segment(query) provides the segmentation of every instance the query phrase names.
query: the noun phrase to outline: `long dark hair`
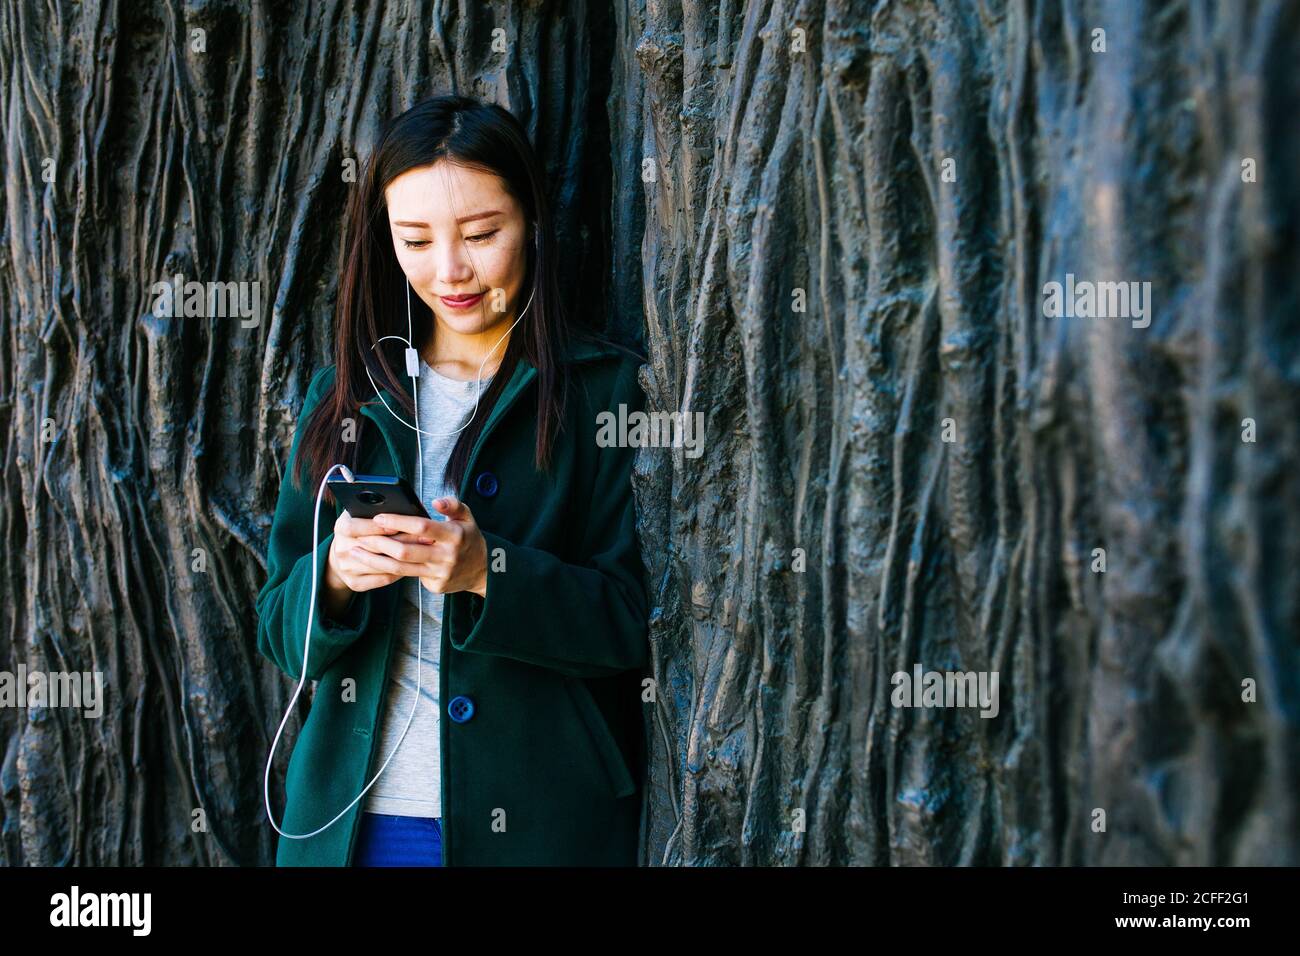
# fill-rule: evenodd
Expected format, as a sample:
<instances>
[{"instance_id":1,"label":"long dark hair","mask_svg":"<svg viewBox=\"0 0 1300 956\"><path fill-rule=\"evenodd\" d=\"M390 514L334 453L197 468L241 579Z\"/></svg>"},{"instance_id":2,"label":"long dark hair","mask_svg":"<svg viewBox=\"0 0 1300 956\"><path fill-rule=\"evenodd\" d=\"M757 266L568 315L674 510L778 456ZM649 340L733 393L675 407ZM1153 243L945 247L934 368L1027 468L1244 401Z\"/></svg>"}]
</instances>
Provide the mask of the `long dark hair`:
<instances>
[{"instance_id":1,"label":"long dark hair","mask_svg":"<svg viewBox=\"0 0 1300 956\"><path fill-rule=\"evenodd\" d=\"M548 470L552 443L562 423L569 378L561 358L571 337L618 346L595 333L569 324L560 299L554 265L551 214L541 168L523 125L505 108L466 96L442 95L423 100L387 124L348 201L335 325L336 376L332 388L321 400L304 433L298 458L307 462L312 488L317 487L332 463L340 462L355 470L365 419L358 414L363 399L377 401L366 368L379 386L397 396L409 422L414 419L414 404L403 364L400 377L387 360L387 354L400 355L400 349L371 348L383 335L406 335L406 304L402 296L410 295L413 344L417 347L435 332L432 310L410 290L393 250L384 192L388 184L406 171L444 161L497 174L536 230L536 239L527 243L529 262L516 311L533 296L527 312L511 334L498 369L480 401L478 412L455 444L443 478L458 489L475 442L522 356L537 369L537 468ZM354 442L343 441L343 419L354 418L358 428ZM296 483L300 465L290 471Z\"/></svg>"}]
</instances>

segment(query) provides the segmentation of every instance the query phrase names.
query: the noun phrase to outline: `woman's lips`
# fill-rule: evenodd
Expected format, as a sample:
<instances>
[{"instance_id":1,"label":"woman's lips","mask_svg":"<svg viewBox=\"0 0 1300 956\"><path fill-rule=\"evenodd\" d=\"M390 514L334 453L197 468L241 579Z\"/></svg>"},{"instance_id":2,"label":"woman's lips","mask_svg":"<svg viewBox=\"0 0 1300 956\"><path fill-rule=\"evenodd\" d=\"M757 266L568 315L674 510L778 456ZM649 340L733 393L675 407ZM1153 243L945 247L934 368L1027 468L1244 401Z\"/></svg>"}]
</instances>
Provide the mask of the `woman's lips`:
<instances>
[{"instance_id":1,"label":"woman's lips","mask_svg":"<svg viewBox=\"0 0 1300 956\"><path fill-rule=\"evenodd\" d=\"M472 307L478 303L482 297L484 293L480 293L472 296L451 297L443 296L439 297L445 305L453 309L467 309Z\"/></svg>"}]
</instances>

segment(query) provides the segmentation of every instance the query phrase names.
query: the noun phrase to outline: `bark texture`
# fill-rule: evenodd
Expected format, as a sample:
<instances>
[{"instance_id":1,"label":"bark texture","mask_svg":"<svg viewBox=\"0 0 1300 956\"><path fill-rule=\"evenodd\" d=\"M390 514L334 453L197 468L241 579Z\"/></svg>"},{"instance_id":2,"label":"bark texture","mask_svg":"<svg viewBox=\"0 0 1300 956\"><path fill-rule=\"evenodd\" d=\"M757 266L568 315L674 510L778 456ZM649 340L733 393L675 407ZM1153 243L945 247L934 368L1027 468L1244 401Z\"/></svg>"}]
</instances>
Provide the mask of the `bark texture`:
<instances>
[{"instance_id":1,"label":"bark texture","mask_svg":"<svg viewBox=\"0 0 1300 956\"><path fill-rule=\"evenodd\" d=\"M329 358L348 162L368 156L385 120L435 92L465 92L502 103L523 118L549 172L569 287L591 289L600 303L608 287L609 127L601 84L608 87L609 29L589 20L585 4L379 3L63 4L8 0L0 5L0 141L5 159L3 254L0 258L0 412L7 427L0 515L0 670L103 671L106 711L96 720L64 708L0 709L3 862L10 864L270 864L276 837L262 810L263 766L293 687L257 654L254 599L265 580L266 540L292 433L310 376ZM155 318L150 287L179 273L188 281L261 282L261 322L247 328L240 318ZM284 766L309 702L305 692L280 744L271 790L278 820Z\"/></svg>"},{"instance_id":2,"label":"bark texture","mask_svg":"<svg viewBox=\"0 0 1300 956\"><path fill-rule=\"evenodd\" d=\"M643 155L657 159L658 181L646 184L645 301L654 406L705 414L705 454L647 450L642 501L657 597L656 668L661 691L648 855L653 862L703 864L1219 864L1300 862L1298 714L1300 357L1300 126L1300 8L1297 4L1046 0L651 4L625 6L620 36L637 38L624 83L644 103ZM1151 321L1045 316L1043 286L1067 278L1151 282ZM1000 712L892 706L893 673L923 670L999 672ZM1257 441L1243 442L1244 418L1254 419ZM1255 681L1256 702L1243 702L1243 680Z\"/></svg>"},{"instance_id":3,"label":"bark texture","mask_svg":"<svg viewBox=\"0 0 1300 956\"><path fill-rule=\"evenodd\" d=\"M254 612L272 509L306 382L329 354L347 163L368 154L383 120L433 92L456 90L494 99L522 116L548 166L571 288L593 290L590 320L649 351L642 379L654 409L704 415L704 449L644 448L636 479L654 609L647 864L1300 864L1300 235L1300 4L1293 0L849 0L567 3L49 4L5 0L0 3L0 199L0 416L6 426L0 507L0 670L104 671L104 716L57 708L0 709L0 861L9 864L270 864L275 837L262 812L262 763L293 687L256 654ZM150 286L173 277L261 283L262 320L153 317ZM1045 315L1043 286L1074 280L1150 283L1150 321ZM999 673L999 709L894 706L893 675L922 670ZM271 785L277 795L295 727L289 726Z\"/></svg>"}]
</instances>

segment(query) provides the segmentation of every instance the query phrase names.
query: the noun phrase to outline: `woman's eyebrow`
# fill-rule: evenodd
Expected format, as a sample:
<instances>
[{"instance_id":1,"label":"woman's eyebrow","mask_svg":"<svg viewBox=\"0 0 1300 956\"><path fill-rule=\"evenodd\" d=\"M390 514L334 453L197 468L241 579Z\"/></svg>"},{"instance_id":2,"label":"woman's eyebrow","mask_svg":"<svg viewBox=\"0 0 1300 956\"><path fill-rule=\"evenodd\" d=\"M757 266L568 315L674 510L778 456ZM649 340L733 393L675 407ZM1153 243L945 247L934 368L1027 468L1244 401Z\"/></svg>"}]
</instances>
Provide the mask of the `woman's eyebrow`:
<instances>
[{"instance_id":1,"label":"woman's eyebrow","mask_svg":"<svg viewBox=\"0 0 1300 956\"><path fill-rule=\"evenodd\" d=\"M497 210L489 210L457 218L456 223L461 224L470 221L486 218L502 213ZM394 221L393 225L400 226L406 226L420 228L428 228L429 223L420 221Z\"/></svg>"}]
</instances>

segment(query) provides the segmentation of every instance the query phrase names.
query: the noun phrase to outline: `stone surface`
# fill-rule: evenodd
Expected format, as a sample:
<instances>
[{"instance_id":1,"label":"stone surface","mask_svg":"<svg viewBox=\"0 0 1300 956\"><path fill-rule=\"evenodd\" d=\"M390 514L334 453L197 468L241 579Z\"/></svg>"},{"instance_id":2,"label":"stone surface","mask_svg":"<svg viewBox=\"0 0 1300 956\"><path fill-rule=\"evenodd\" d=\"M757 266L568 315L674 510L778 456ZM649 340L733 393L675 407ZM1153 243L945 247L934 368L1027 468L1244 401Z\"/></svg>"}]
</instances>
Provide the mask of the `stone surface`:
<instances>
[{"instance_id":1,"label":"stone surface","mask_svg":"<svg viewBox=\"0 0 1300 956\"><path fill-rule=\"evenodd\" d=\"M0 669L103 670L107 681L104 716L0 707L0 860L8 864L270 864L276 839L262 812L263 761L293 686L256 654L254 608L280 473L309 376L328 358L346 161L367 155L384 118L437 91L490 97L522 115L548 167L577 315L647 349L643 381L655 409L704 415L704 451L645 448L635 477L654 608L647 864L1300 864L1300 527L1300 240L1300 3L1121 0L986 0L386 4L49 5L0 3L0 206L0 419L6 427L0 524ZM202 281L260 282L261 321L152 316L150 286L179 274ZM921 670L999 673L999 711L893 706L893 675ZM1045 283L1150 282L1145 318L1045 314ZM274 795L305 703L281 742Z\"/></svg>"}]
</instances>

